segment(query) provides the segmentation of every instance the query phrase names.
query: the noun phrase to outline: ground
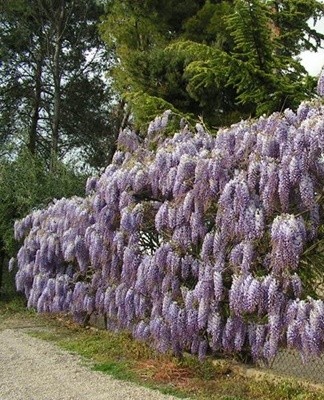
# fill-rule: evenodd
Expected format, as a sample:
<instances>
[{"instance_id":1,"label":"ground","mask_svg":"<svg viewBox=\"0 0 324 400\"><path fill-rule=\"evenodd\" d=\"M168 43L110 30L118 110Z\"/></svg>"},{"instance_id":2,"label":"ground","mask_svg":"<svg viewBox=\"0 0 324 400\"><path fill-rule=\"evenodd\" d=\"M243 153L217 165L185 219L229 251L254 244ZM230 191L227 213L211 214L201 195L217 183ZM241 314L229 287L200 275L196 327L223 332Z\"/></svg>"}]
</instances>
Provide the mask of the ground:
<instances>
[{"instance_id":1,"label":"ground","mask_svg":"<svg viewBox=\"0 0 324 400\"><path fill-rule=\"evenodd\" d=\"M48 327L38 326L29 327L29 323L23 324L18 321L12 321L15 326L8 329L1 329L0 334L0 400L102 400L106 399L113 400L142 400L146 399L159 400L173 399L174 397L164 395L156 391L120 381L102 373L90 370L91 365L87 364L79 356L73 355L60 349L52 343L28 335L27 331L48 330Z\"/></svg>"},{"instance_id":2,"label":"ground","mask_svg":"<svg viewBox=\"0 0 324 400\"><path fill-rule=\"evenodd\" d=\"M292 380L278 378L265 371L261 371L237 364L232 360L210 357L201 363L194 357L186 354L180 359L168 354L164 355L157 353L145 343L134 341L128 332L113 333L92 327L84 328L76 324L67 316L46 316L26 311L24 307L15 308L12 304L0 303L0 400L101 400L172 399L176 397L204 400L324 400L324 392L323 387L308 386Z\"/></svg>"}]
</instances>

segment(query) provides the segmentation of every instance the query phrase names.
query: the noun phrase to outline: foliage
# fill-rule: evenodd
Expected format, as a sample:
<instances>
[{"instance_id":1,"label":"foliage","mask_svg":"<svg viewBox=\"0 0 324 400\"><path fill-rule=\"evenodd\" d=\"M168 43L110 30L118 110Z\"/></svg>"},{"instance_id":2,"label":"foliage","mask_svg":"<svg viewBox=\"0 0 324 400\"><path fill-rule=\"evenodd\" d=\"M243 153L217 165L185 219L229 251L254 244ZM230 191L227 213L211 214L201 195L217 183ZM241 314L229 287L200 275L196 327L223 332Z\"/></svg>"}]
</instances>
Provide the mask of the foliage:
<instances>
[{"instance_id":1,"label":"foliage","mask_svg":"<svg viewBox=\"0 0 324 400\"><path fill-rule=\"evenodd\" d=\"M226 51L218 47L189 41L184 42L178 41L167 48L175 54L181 53L186 59L184 74L188 81L188 92L196 99L203 99L205 90L208 98L208 90L212 87L217 88L218 93L223 93L219 100L216 108L220 114L228 112L226 104L230 104L233 110L238 110L241 106L241 114L260 115L281 110L285 107L296 108L300 102L311 95L314 83L299 62L293 56L292 52L282 52L283 43L280 34L280 28L276 29L274 25L273 16L269 9L269 5L258 0L250 1L237 0L233 11L223 18L229 34L233 41L233 47ZM227 103L223 101L228 98Z\"/></svg>"},{"instance_id":2,"label":"foliage","mask_svg":"<svg viewBox=\"0 0 324 400\"><path fill-rule=\"evenodd\" d=\"M39 158L35 158L27 151L22 151L15 161L2 161L0 168L0 196L1 200L0 209L0 235L1 247L0 249L8 258L16 254L17 244L14 240L13 224L15 220L20 218L29 213L35 208L44 207L54 198L58 198L75 194L83 194L83 188L85 177L81 175L76 175L72 170L60 163L56 164L55 173L49 172L43 161Z\"/></svg>"},{"instance_id":3,"label":"foliage","mask_svg":"<svg viewBox=\"0 0 324 400\"><path fill-rule=\"evenodd\" d=\"M105 47L98 34L97 25L103 9L96 1L56 1L6 0L1 4L0 23L0 51L1 55L0 72L0 143L2 148L6 144L20 148L27 146L31 153L40 156L50 164L67 156L71 158L77 148L84 162L98 168L108 163L115 149L116 132L118 132L121 117L116 100L110 89L109 84L103 77L102 69L104 64L108 64L111 57L109 49Z\"/></svg>"},{"instance_id":4,"label":"foliage","mask_svg":"<svg viewBox=\"0 0 324 400\"><path fill-rule=\"evenodd\" d=\"M323 17L323 4L316 0L309 0L305 1L301 0L292 0L288 2L283 0L272 0L268 2L273 11L274 32L278 35L275 40L280 42L280 49L282 54L287 56L290 55L298 56L304 50L311 50L315 51L321 44L323 37L315 28L317 21ZM311 19L311 24L309 23Z\"/></svg>"},{"instance_id":5,"label":"foliage","mask_svg":"<svg viewBox=\"0 0 324 400\"><path fill-rule=\"evenodd\" d=\"M299 53L306 49L316 50L320 46L324 36L308 25L310 19L318 20L323 14L323 4L315 0L271 1L255 0L199 1L179 2L170 0L166 2L142 1L140 6L126 0L107 2L107 16L100 27L105 42L115 47L117 63L111 71L118 92L126 98L131 111L136 117L135 128L145 130L152 114L143 112L147 103L150 111L156 103L155 114L160 112L161 99L171 104L178 114L202 117L209 128L223 126L249 116L267 114L289 107L295 110L301 101L310 97L315 84L314 78L309 77L298 58ZM173 13L178 24L174 24Z\"/></svg>"},{"instance_id":6,"label":"foliage","mask_svg":"<svg viewBox=\"0 0 324 400\"><path fill-rule=\"evenodd\" d=\"M194 133L185 124L173 137L163 138L171 112L158 117L150 124L146 138L143 142L130 129L120 133L119 150L101 177L88 179L86 197L57 200L47 208L35 211L15 224L16 239L24 241L18 253L17 289L25 293L29 307L36 307L39 312L70 311L78 321L86 322L93 313L105 317L107 329L116 330L129 329L136 338L147 340L161 351L171 350L179 355L188 350L202 358L209 352L241 353L250 352L254 359L272 360L281 345L296 348L304 357L322 354L324 348L323 301L307 296L314 293L309 290L316 270L322 275L322 258L312 257L323 241L323 195L324 109L319 101L300 104L296 113L290 109L254 120L246 120L219 131L217 137L211 137L199 123ZM322 78L319 82L319 92L322 92ZM157 151L151 150L153 141Z\"/></svg>"},{"instance_id":7,"label":"foliage","mask_svg":"<svg viewBox=\"0 0 324 400\"><path fill-rule=\"evenodd\" d=\"M160 111L161 100L171 104L177 113L182 115L193 114L197 116L200 112L199 103L188 95L186 88L187 83L183 75L183 58L175 56L164 51L167 44L180 36L184 29L183 25L185 21L194 16L201 6L201 2L196 0L186 1L178 1L170 0L166 2L143 1L140 6L134 5L132 1L110 1L107 6L107 16L100 27L103 38L108 45L114 45L117 59L114 68L110 69L117 91L123 96L127 96L127 101L131 111L138 118L133 122L137 130L145 127L144 132L150 120L152 106L156 105L153 115L157 115ZM149 112L143 112L147 104ZM145 93L145 97L140 97L140 93ZM124 21L121 25L119 21Z\"/></svg>"}]
</instances>

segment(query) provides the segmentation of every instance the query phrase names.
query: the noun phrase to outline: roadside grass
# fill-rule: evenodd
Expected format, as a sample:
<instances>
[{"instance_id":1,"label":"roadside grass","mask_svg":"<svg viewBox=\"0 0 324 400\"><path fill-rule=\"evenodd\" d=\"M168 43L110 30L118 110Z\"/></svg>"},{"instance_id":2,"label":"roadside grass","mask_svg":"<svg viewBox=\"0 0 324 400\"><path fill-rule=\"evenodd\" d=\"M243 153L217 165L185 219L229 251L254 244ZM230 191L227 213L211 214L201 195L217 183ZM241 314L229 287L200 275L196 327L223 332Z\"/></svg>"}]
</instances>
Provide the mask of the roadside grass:
<instances>
[{"instance_id":1,"label":"roadside grass","mask_svg":"<svg viewBox=\"0 0 324 400\"><path fill-rule=\"evenodd\" d=\"M202 364L196 358L186 353L181 360L169 354L159 354L146 344L135 340L127 332L115 333L93 328L84 328L74 323L66 316L35 315L35 313L23 310L21 306L12 304L6 307L6 314L7 322L12 318L22 317L38 325L40 321L49 328L47 330L29 329L28 333L39 338L53 342L65 350L82 356L85 361L92 369L111 375L117 379L130 381L140 385L156 389L164 393L181 398L189 398L203 400L324 400L324 390L316 390L313 386L308 387L294 380L277 378L270 375L262 379L252 376L247 377L239 374L234 364L229 360L214 360L207 358ZM0 315L4 307L0 301Z\"/></svg>"},{"instance_id":2,"label":"roadside grass","mask_svg":"<svg viewBox=\"0 0 324 400\"><path fill-rule=\"evenodd\" d=\"M33 310L26 310L26 303L25 299L21 296L13 296L9 298L0 298L0 331L4 329L18 328L39 327L46 324L42 317Z\"/></svg>"},{"instance_id":3,"label":"roadside grass","mask_svg":"<svg viewBox=\"0 0 324 400\"><path fill-rule=\"evenodd\" d=\"M26 308L26 304L25 299L24 299L20 296L16 296L9 299L9 301L6 297L5 299L0 298L0 324L4 321L14 318L18 318L20 316L23 318L30 318L32 314L33 315L37 314L33 311L27 310Z\"/></svg>"}]
</instances>

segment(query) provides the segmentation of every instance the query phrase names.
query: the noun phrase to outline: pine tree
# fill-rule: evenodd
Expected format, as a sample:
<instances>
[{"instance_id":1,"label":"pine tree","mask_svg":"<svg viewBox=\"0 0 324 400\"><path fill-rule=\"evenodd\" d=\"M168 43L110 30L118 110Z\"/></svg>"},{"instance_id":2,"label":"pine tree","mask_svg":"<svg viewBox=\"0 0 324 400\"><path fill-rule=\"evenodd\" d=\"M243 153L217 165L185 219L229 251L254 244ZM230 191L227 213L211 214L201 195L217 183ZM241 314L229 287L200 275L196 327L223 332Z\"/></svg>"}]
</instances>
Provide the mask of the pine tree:
<instances>
[{"instance_id":1,"label":"pine tree","mask_svg":"<svg viewBox=\"0 0 324 400\"><path fill-rule=\"evenodd\" d=\"M145 124L157 114L168 108L180 114L199 114L199 104L189 96L186 90L186 81L183 76L183 60L165 52L164 49L169 42L179 37L184 31L183 23L195 14L201 6L201 2L196 0L186 1L169 0L164 2L146 0L139 3L124 0L122 1L110 1L107 6L107 16L101 26L102 35L108 46L114 46L116 54L116 62L114 68L109 71L113 77L115 86L127 104L131 115L138 128Z\"/></svg>"},{"instance_id":2,"label":"pine tree","mask_svg":"<svg viewBox=\"0 0 324 400\"><path fill-rule=\"evenodd\" d=\"M115 138L113 132L118 132L119 114L112 107L112 94L108 82L103 80L102 68L104 64L109 64L110 52L104 45L99 36L97 26L103 8L94 1L83 0L78 2L66 0L55 1L51 0L8 0L2 5L0 21L0 42L1 54L0 77L0 134L2 146L6 143L22 145L26 144L32 154L41 156L47 160L52 160L52 168L58 159L63 159L70 152L81 151L84 161L95 163L100 166L107 163L113 153ZM93 154L98 147L104 149L106 153L105 159L95 160Z\"/></svg>"},{"instance_id":3,"label":"pine tree","mask_svg":"<svg viewBox=\"0 0 324 400\"><path fill-rule=\"evenodd\" d=\"M196 118L201 117L209 127L227 124L248 116L260 115L287 107L295 108L300 101L312 95L316 80L310 78L296 56L305 49L317 50L324 36L308 26L309 18L319 19L323 14L323 5L317 1L296 0L291 2L262 0L207 1L201 2L188 2L188 13L179 16L177 28L171 24L168 12L172 9L177 11L177 5L171 1L166 2L168 8L148 0L141 3L141 7L135 7L129 2L111 2L107 19L101 27L105 40L115 45L117 60L114 75L115 84L139 124L147 121L164 106L179 114ZM114 23L121 20L123 24Z\"/></svg>"},{"instance_id":4,"label":"pine tree","mask_svg":"<svg viewBox=\"0 0 324 400\"><path fill-rule=\"evenodd\" d=\"M235 44L229 60L229 83L233 85L237 91L237 99L239 103L250 104L257 114L268 113L288 107L295 108L305 97L310 96L312 92L307 84L306 72L299 62L294 59L292 52L283 54L282 50L281 35L272 19L273 14L268 4L259 0L236 0L234 13L226 19Z\"/></svg>"}]
</instances>

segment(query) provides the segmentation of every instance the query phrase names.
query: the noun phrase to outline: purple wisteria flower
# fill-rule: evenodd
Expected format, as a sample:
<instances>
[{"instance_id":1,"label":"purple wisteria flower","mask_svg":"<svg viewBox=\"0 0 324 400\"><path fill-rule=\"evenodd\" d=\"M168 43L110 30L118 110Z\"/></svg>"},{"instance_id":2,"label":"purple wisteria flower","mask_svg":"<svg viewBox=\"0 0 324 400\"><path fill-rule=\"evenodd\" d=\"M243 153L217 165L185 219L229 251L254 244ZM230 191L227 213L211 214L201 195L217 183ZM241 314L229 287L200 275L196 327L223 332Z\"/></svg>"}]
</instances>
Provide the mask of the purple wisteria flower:
<instances>
[{"instance_id":1,"label":"purple wisteria flower","mask_svg":"<svg viewBox=\"0 0 324 400\"><path fill-rule=\"evenodd\" d=\"M317 94L320 96L324 96L324 74L323 67L320 74L320 75L318 79L317 88Z\"/></svg>"},{"instance_id":2,"label":"purple wisteria flower","mask_svg":"<svg viewBox=\"0 0 324 400\"><path fill-rule=\"evenodd\" d=\"M161 351L171 350L178 355L185 351L191 351L202 359L211 351L236 352L249 351L254 359L272 360L280 346L286 345L299 351L304 358L324 353L324 302L308 297L305 279L305 252L311 258L313 246L320 239L323 214L320 202L324 176L322 155L324 151L324 108L314 102L302 102L295 113L290 110L235 124L211 136L200 124L191 132L189 126L182 124L174 135L163 138L171 112L167 111L150 124L146 140L142 140L129 128L119 135L118 148L111 163L99 177L87 180L87 197L56 200L43 210L36 210L15 224L15 237L22 245L16 257L10 261L10 268L17 265L16 288L25 293L28 305L42 312L70 312L79 321L84 321L93 313L104 317L109 330L127 329L137 338L148 341ZM318 85L318 95L324 95L322 73Z\"/></svg>"}]
</instances>

